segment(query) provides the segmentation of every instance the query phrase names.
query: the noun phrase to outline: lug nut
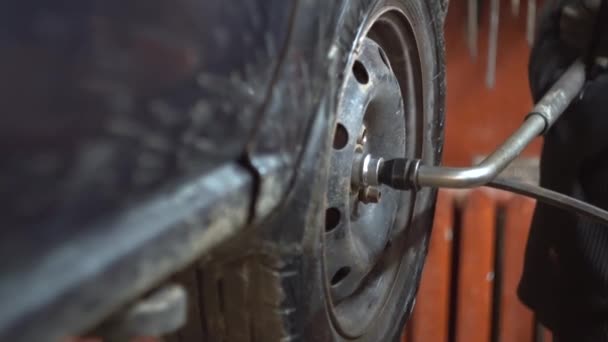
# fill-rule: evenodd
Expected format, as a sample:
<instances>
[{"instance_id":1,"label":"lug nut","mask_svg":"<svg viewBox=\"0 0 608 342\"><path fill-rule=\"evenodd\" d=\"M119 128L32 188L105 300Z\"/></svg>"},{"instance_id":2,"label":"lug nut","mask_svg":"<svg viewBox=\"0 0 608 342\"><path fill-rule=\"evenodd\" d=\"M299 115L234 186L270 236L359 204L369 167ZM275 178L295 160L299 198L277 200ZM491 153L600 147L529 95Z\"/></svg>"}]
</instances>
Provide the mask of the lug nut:
<instances>
[{"instance_id":1,"label":"lug nut","mask_svg":"<svg viewBox=\"0 0 608 342\"><path fill-rule=\"evenodd\" d=\"M384 158L376 158L371 156L370 154L364 155L360 153L356 153L354 157L351 181L352 184L358 187L369 186L375 186L380 185L379 176L380 168L384 162Z\"/></svg>"},{"instance_id":2,"label":"lug nut","mask_svg":"<svg viewBox=\"0 0 608 342\"><path fill-rule=\"evenodd\" d=\"M383 162L383 158L375 158L368 154L363 158L362 169L362 180L363 184L372 186L376 186L380 184L378 179L379 177L380 168Z\"/></svg>"},{"instance_id":3,"label":"lug nut","mask_svg":"<svg viewBox=\"0 0 608 342\"><path fill-rule=\"evenodd\" d=\"M367 186L359 191L359 200L364 203L366 204L373 203L377 203L380 201L381 197L381 191L376 187Z\"/></svg>"}]
</instances>

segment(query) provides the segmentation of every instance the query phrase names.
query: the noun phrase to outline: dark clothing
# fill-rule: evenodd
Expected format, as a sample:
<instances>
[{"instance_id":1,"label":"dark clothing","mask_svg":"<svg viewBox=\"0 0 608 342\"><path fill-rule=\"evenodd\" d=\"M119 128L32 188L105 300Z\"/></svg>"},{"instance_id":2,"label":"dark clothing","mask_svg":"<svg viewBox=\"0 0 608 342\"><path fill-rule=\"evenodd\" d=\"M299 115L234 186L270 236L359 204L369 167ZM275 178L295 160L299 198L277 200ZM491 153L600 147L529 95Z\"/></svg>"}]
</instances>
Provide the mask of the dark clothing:
<instances>
[{"instance_id":1,"label":"dark clothing","mask_svg":"<svg viewBox=\"0 0 608 342\"><path fill-rule=\"evenodd\" d=\"M526 250L524 269L518 292L521 300L533 310L541 322L552 330L561 342L576 341L608 341L608 227L555 208L539 203L535 212ZM601 74L586 85L582 95L558 121L545 137L541 160L541 186L575 197L608 210L608 74ZM559 11L558 5L550 4L541 17L537 38L530 60L530 83L534 101L538 100L580 52L569 48L560 40Z\"/></svg>"}]
</instances>

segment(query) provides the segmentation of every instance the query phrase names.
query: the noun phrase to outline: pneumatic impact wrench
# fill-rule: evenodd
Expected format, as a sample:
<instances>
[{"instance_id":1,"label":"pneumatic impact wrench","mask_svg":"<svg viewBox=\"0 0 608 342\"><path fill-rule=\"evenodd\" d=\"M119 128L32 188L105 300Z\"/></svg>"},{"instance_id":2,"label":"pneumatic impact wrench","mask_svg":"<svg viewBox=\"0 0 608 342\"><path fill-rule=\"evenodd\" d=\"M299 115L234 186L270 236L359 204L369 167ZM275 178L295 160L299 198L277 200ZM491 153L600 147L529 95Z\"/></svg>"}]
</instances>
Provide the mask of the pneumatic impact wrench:
<instances>
[{"instance_id":1,"label":"pneumatic impact wrench","mask_svg":"<svg viewBox=\"0 0 608 342\"><path fill-rule=\"evenodd\" d=\"M586 81L586 65L577 59L534 107L518 130L513 133L498 149L477 165L465 168L423 165L420 160L400 158L387 160L367 156L364 160L360 174L363 182L371 185L384 184L395 189L416 191L423 187L450 188L471 188L479 186L488 186L528 196L538 200L608 224L608 212L577 199L534 185L498 177L500 173L519 155L532 140L546 132L552 125L566 110L570 104L580 93Z\"/></svg>"}]
</instances>

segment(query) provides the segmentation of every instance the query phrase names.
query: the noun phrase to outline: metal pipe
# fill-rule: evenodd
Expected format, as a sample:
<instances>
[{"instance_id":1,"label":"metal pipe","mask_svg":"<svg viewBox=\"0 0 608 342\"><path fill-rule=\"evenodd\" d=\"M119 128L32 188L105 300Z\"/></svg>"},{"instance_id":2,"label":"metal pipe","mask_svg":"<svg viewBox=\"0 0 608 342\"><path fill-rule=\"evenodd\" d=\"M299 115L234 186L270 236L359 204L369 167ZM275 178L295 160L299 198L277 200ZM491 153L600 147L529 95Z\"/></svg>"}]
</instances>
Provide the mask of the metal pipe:
<instances>
[{"instance_id":1,"label":"metal pipe","mask_svg":"<svg viewBox=\"0 0 608 342\"><path fill-rule=\"evenodd\" d=\"M520 8L520 0L511 0L511 8L512 14L514 17L518 17L519 16Z\"/></svg>"},{"instance_id":2,"label":"metal pipe","mask_svg":"<svg viewBox=\"0 0 608 342\"><path fill-rule=\"evenodd\" d=\"M584 63L579 59L574 62L534 107L532 110L532 114L536 113L542 115L547 121L547 125L544 134L564 112L575 98L580 94L586 79L586 68Z\"/></svg>"},{"instance_id":3,"label":"metal pipe","mask_svg":"<svg viewBox=\"0 0 608 342\"><path fill-rule=\"evenodd\" d=\"M415 184L419 187L431 186L433 187L456 188L469 188L483 185L490 181L504 169L513 160L520 154L527 145L545 129L546 121L538 115L531 115L516 132L493 153L476 166L465 168L420 165L414 179Z\"/></svg>"},{"instance_id":4,"label":"metal pipe","mask_svg":"<svg viewBox=\"0 0 608 342\"><path fill-rule=\"evenodd\" d=\"M528 0L527 15L526 33L527 41L530 46L532 46L532 43L533 45L536 26L536 0Z\"/></svg>"},{"instance_id":5,"label":"metal pipe","mask_svg":"<svg viewBox=\"0 0 608 342\"><path fill-rule=\"evenodd\" d=\"M487 63L486 80L486 84L487 88L493 88L495 84L496 72L497 54L499 34L500 6L500 0L491 0L490 7L490 24L488 46L488 56Z\"/></svg>"},{"instance_id":6,"label":"metal pipe","mask_svg":"<svg viewBox=\"0 0 608 342\"><path fill-rule=\"evenodd\" d=\"M467 0L467 42L470 55L474 61L477 59L478 49L478 33L479 17L478 0Z\"/></svg>"},{"instance_id":7,"label":"metal pipe","mask_svg":"<svg viewBox=\"0 0 608 342\"><path fill-rule=\"evenodd\" d=\"M465 168L420 165L412 174L410 180L414 187L470 188L486 184L493 179L515 159L534 138L548 130L578 95L585 82L585 65L577 59L537 104L519 129L506 140L498 149L476 166Z\"/></svg>"}]
</instances>

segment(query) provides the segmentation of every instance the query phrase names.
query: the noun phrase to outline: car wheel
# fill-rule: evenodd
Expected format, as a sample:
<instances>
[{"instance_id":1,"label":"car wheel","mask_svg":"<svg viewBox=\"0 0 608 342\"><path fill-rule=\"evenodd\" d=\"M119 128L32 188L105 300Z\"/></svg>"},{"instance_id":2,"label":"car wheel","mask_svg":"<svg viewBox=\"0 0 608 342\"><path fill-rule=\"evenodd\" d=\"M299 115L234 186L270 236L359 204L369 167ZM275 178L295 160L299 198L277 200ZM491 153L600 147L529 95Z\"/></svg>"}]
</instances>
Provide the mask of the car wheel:
<instances>
[{"instance_id":1,"label":"car wheel","mask_svg":"<svg viewBox=\"0 0 608 342\"><path fill-rule=\"evenodd\" d=\"M322 82L316 83L315 96L300 95L313 101L316 111L291 188L285 199L270 217L213 255L206 258L194 274L187 275L190 290L196 293L193 301L195 317L184 330L172 338L176 341L190 341L187 330L197 330L203 341L393 341L398 339L414 304L431 230L436 194L434 189L426 188L418 191L400 192L362 179L360 170L374 166L373 156L388 158L418 158L430 166L440 162L443 139L444 99L443 22L446 6L444 1L412 0L351 0L325 13L316 13L320 17L332 15L326 22L335 24L335 37L316 37L318 46L299 46L301 40L291 38L290 43L297 49L321 49L326 63L313 69L311 77ZM278 79L272 91L279 91L298 79ZM306 37L307 33L295 27L291 37ZM289 110L308 110L304 107Z\"/></svg>"}]
</instances>

